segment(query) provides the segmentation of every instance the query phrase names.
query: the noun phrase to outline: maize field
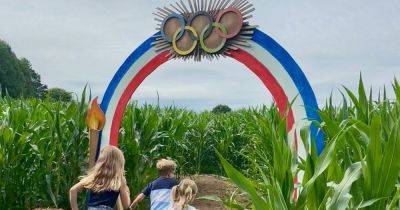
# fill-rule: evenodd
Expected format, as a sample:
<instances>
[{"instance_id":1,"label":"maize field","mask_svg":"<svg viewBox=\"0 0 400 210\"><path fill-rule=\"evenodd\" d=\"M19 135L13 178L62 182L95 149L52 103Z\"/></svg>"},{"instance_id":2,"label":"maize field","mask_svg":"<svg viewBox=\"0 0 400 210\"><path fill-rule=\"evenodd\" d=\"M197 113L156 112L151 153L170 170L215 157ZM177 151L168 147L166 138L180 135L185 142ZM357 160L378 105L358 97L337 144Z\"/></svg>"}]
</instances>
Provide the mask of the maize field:
<instances>
[{"instance_id":1,"label":"maize field","mask_svg":"<svg viewBox=\"0 0 400 210\"><path fill-rule=\"evenodd\" d=\"M153 105L138 106L134 101L126 109L120 132L119 146L124 152L126 160L126 176L133 196L140 191L148 182L156 177L155 160L164 157L170 157L178 162L177 175L204 174L214 174L228 177L241 190L229 198L218 198L211 195L202 199L213 199L223 203L229 209L255 209L259 210L272 209L399 209L400 187L399 183L400 161L400 84L395 80L390 91L394 91L395 99L388 99L385 89L376 100L372 98L372 93L365 90L361 79L357 91L343 89L343 99L339 104L330 98L319 112L322 122L314 122L325 134L325 148L321 155L317 155L315 145L306 143L307 147L310 151L306 159L299 159L291 150L287 142L286 121L280 117L275 105L241 109L224 114L216 114L207 111L199 113L174 107L161 107ZM84 89L81 100L67 103L33 99L12 99L6 96L0 97L0 209L30 209L41 207L69 208L68 190L87 170L88 140L88 133L85 122L88 100ZM245 204L238 202L235 198L239 193L245 193L252 202ZM308 128L300 130L303 142L307 142L309 135ZM295 183L297 173L301 173L305 176L299 183ZM84 196L80 196L82 206L84 202Z\"/></svg>"}]
</instances>

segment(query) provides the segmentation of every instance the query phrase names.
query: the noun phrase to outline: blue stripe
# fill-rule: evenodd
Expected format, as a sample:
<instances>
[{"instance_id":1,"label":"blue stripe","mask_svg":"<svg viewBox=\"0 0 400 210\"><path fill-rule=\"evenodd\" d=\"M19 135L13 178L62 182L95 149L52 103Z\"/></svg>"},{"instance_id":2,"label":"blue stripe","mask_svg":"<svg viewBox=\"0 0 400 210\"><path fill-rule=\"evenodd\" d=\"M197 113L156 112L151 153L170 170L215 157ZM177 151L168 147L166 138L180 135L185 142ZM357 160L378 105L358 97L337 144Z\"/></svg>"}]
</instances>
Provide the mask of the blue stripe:
<instances>
[{"instance_id":1,"label":"blue stripe","mask_svg":"<svg viewBox=\"0 0 400 210\"><path fill-rule=\"evenodd\" d=\"M111 99L115 91L115 90L122 79L134 63L149 50L152 48L151 42L155 41L155 36L160 34L158 32L141 44L136 50L132 52L120 67L113 77L108 86L103 96L100 106L103 112L106 113L107 110ZM102 132L100 132L99 137L96 154L96 161L100 152L101 140Z\"/></svg>"},{"instance_id":2,"label":"blue stripe","mask_svg":"<svg viewBox=\"0 0 400 210\"><path fill-rule=\"evenodd\" d=\"M114 94L115 90L122 79L133 64L144 54L152 47L151 43L156 40L154 36L159 34L160 33L156 33L156 34L149 38L144 42L133 52L128 57L115 74L108 86L102 100L102 102L100 106L104 113L108 110L108 106L113 94Z\"/></svg>"},{"instance_id":3,"label":"blue stripe","mask_svg":"<svg viewBox=\"0 0 400 210\"><path fill-rule=\"evenodd\" d=\"M316 98L314 93L306 77L303 72L298 65L285 49L270 37L261 31L255 28L254 33L252 40L258 44L266 50L276 58L284 68L290 76L295 85L299 92L304 104L307 116L309 120L315 120L320 121L320 118L318 114L318 106ZM323 132L319 130L315 125L311 125L311 138L315 141L318 153L319 154L321 153L324 147L324 136Z\"/></svg>"}]
</instances>

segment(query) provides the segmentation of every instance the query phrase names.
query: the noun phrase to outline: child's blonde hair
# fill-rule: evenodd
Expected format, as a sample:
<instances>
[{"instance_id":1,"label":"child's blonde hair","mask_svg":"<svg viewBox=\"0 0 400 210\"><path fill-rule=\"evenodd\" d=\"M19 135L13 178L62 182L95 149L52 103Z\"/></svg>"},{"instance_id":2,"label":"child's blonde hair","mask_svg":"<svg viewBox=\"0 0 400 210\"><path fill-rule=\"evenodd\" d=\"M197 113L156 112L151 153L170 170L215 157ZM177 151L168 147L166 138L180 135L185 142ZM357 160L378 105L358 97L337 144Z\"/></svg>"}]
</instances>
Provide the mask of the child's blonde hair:
<instances>
[{"instance_id":1,"label":"child's blonde hair","mask_svg":"<svg viewBox=\"0 0 400 210\"><path fill-rule=\"evenodd\" d=\"M180 206L182 209L187 207L189 203L190 203L195 199L196 195L198 192L198 188L196 184L193 180L187 179L183 179L180 183L179 185L173 187L172 190L172 199L174 202L175 203L179 202L181 198L185 199L183 205L184 206Z\"/></svg>"},{"instance_id":2,"label":"child's blonde hair","mask_svg":"<svg viewBox=\"0 0 400 210\"><path fill-rule=\"evenodd\" d=\"M125 172L124 167L125 163L125 159L121 150L114 146L107 146L102 149L98 159L94 167L80 180L84 183L84 187L93 191L94 192L100 192L109 190L112 191L118 191L125 180Z\"/></svg>"},{"instance_id":3,"label":"child's blonde hair","mask_svg":"<svg viewBox=\"0 0 400 210\"><path fill-rule=\"evenodd\" d=\"M168 176L169 174L174 172L177 166L177 165L173 160L167 159L161 159L157 161L156 167L158 170L159 177L160 176Z\"/></svg>"}]
</instances>

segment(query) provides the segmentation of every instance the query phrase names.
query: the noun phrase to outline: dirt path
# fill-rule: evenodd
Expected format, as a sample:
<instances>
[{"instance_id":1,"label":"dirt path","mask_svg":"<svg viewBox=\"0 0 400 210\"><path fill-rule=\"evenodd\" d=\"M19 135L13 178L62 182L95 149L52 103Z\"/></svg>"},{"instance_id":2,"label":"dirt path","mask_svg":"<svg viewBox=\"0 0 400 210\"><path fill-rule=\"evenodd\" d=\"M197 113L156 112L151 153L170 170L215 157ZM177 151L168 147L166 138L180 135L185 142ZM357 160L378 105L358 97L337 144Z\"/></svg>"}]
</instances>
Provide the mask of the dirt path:
<instances>
[{"instance_id":1,"label":"dirt path","mask_svg":"<svg viewBox=\"0 0 400 210\"><path fill-rule=\"evenodd\" d=\"M198 186L199 190L199 193L197 197L208 195L215 195L221 198L228 199L236 189L230 182L228 182L226 178L213 175L197 175L189 177L194 180ZM193 205L200 210L221 210L225 209L221 203L213 201L205 200L196 200ZM245 203L247 199L243 197L238 198Z\"/></svg>"}]
</instances>

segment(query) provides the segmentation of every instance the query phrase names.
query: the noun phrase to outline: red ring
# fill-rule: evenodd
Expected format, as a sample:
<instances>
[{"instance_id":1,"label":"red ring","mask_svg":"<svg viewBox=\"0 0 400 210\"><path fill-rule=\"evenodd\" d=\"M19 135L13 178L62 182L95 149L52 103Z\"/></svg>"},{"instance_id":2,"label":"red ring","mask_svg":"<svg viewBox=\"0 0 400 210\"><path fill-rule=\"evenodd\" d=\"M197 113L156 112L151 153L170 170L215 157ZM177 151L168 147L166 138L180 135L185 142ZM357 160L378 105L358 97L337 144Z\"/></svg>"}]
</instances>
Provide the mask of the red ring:
<instances>
[{"instance_id":1,"label":"red ring","mask_svg":"<svg viewBox=\"0 0 400 210\"><path fill-rule=\"evenodd\" d=\"M221 31L217 29L217 32L221 37L229 39L235 36L239 33L242 28L243 22L243 17L241 12L237 9L233 7L229 7L219 12L216 18L216 22L219 23L223 15L224 15L227 13L232 12L236 14L239 18L239 23L236 28L232 33L228 34L225 36Z\"/></svg>"}]
</instances>

